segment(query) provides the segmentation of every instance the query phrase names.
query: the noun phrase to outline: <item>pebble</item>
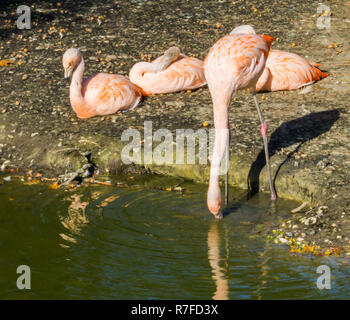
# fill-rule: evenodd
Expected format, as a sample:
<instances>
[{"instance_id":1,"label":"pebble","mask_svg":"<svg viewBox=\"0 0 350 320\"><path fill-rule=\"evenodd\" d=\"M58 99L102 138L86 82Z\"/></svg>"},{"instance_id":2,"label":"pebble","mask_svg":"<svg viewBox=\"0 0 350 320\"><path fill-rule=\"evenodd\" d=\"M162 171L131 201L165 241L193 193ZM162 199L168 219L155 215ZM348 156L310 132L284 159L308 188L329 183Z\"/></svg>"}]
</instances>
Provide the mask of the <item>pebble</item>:
<instances>
[{"instance_id":1,"label":"pebble","mask_svg":"<svg viewBox=\"0 0 350 320\"><path fill-rule=\"evenodd\" d=\"M185 103L181 101L166 101L165 104L167 106L181 107L185 106Z\"/></svg>"},{"instance_id":2,"label":"pebble","mask_svg":"<svg viewBox=\"0 0 350 320\"><path fill-rule=\"evenodd\" d=\"M327 168L325 171L325 173L330 175L331 173L332 175L333 171L331 168Z\"/></svg>"},{"instance_id":3,"label":"pebble","mask_svg":"<svg viewBox=\"0 0 350 320\"><path fill-rule=\"evenodd\" d=\"M277 241L278 241L283 244L285 244L289 241L287 239L280 237L279 237Z\"/></svg>"},{"instance_id":4,"label":"pebble","mask_svg":"<svg viewBox=\"0 0 350 320\"><path fill-rule=\"evenodd\" d=\"M107 55L105 58L106 61L109 62L113 60L116 60L117 58L117 56L115 55Z\"/></svg>"},{"instance_id":5,"label":"pebble","mask_svg":"<svg viewBox=\"0 0 350 320\"><path fill-rule=\"evenodd\" d=\"M5 171L6 168L8 163L10 162L7 160L5 161L4 161L0 168L1 173L2 172Z\"/></svg>"},{"instance_id":6,"label":"pebble","mask_svg":"<svg viewBox=\"0 0 350 320\"><path fill-rule=\"evenodd\" d=\"M320 206L318 209L317 214L322 214L327 212L328 211L328 207L326 206Z\"/></svg>"},{"instance_id":7,"label":"pebble","mask_svg":"<svg viewBox=\"0 0 350 320\"><path fill-rule=\"evenodd\" d=\"M308 218L302 218L301 217L300 222L306 225L311 225L316 223L317 222L317 218L315 217L312 217Z\"/></svg>"}]
</instances>

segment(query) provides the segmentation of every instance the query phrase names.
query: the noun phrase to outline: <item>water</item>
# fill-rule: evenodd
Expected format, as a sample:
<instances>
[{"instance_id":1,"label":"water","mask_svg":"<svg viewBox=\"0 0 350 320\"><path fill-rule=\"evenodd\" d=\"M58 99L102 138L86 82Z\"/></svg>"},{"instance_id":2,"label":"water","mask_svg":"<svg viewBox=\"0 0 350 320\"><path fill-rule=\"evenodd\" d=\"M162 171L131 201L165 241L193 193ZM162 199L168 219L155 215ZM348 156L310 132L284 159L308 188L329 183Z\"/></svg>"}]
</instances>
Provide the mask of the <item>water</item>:
<instances>
[{"instance_id":1,"label":"water","mask_svg":"<svg viewBox=\"0 0 350 320\"><path fill-rule=\"evenodd\" d=\"M288 217L290 208L296 206L294 202L278 201L276 208L271 207L269 197L261 194L248 201L236 200L233 212L220 222L214 221L206 209L205 196L206 187L189 183L181 183L186 189L185 193L162 191L152 186L175 186L176 181L168 178L150 177L142 180L143 188L119 188L104 186L81 187L76 190L53 190L42 184L28 186L16 181L0 185L0 299L215 299L276 299L349 298L348 279L350 268L333 259L304 256L290 256L285 247L267 243L259 233L259 225ZM322 264L330 265L332 272L332 290L318 290L316 286L316 268ZM29 265L32 273L31 290L18 290L16 286L17 277L16 270L19 265ZM231 194L240 197L244 191L231 190Z\"/></svg>"}]
</instances>

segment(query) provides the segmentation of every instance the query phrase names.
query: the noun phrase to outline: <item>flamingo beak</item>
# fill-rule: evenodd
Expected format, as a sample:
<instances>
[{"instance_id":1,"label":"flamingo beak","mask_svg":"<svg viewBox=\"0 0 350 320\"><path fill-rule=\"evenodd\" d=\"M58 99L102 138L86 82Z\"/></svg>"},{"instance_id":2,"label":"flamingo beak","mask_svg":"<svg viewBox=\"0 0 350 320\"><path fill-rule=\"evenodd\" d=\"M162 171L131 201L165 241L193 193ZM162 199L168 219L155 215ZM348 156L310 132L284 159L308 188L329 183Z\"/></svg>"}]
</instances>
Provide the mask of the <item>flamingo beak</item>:
<instances>
[{"instance_id":1,"label":"flamingo beak","mask_svg":"<svg viewBox=\"0 0 350 320\"><path fill-rule=\"evenodd\" d=\"M72 74L72 70L70 69L65 69L64 76L65 79L69 80Z\"/></svg>"},{"instance_id":2,"label":"flamingo beak","mask_svg":"<svg viewBox=\"0 0 350 320\"><path fill-rule=\"evenodd\" d=\"M215 215L214 214L215 219L219 220L223 219L223 213L222 208L219 213Z\"/></svg>"}]
</instances>

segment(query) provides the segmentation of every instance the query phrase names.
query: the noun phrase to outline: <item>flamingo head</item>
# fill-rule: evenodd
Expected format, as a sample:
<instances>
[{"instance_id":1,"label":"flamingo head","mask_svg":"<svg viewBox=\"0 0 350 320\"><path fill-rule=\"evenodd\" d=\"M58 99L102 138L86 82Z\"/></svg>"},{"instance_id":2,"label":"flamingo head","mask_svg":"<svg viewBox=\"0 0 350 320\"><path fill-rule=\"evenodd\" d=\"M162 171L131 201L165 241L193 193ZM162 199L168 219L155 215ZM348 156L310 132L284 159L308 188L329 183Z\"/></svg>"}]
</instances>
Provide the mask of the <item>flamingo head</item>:
<instances>
[{"instance_id":1,"label":"flamingo head","mask_svg":"<svg viewBox=\"0 0 350 320\"><path fill-rule=\"evenodd\" d=\"M253 27L249 25L242 25L237 27L231 31L230 35L235 34L256 34L256 33Z\"/></svg>"},{"instance_id":2,"label":"flamingo head","mask_svg":"<svg viewBox=\"0 0 350 320\"><path fill-rule=\"evenodd\" d=\"M69 48L64 54L62 60L62 62L64 70L64 75L65 79L70 79L74 70L76 67L80 62L82 58L82 56L80 50L76 48Z\"/></svg>"}]
</instances>

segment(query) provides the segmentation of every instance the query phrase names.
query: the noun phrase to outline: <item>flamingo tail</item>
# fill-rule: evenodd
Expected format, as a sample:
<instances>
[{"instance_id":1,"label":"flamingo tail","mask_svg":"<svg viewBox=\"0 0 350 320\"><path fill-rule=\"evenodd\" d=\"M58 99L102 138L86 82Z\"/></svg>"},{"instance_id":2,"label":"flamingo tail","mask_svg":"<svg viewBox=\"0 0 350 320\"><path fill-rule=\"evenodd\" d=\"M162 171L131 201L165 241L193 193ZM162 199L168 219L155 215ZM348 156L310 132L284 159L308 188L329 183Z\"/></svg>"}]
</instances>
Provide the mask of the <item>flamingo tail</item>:
<instances>
[{"instance_id":1,"label":"flamingo tail","mask_svg":"<svg viewBox=\"0 0 350 320\"><path fill-rule=\"evenodd\" d=\"M270 49L272 43L275 39L274 37L266 35L259 35L260 37L264 38L268 45L269 49Z\"/></svg>"},{"instance_id":2,"label":"flamingo tail","mask_svg":"<svg viewBox=\"0 0 350 320\"><path fill-rule=\"evenodd\" d=\"M316 79L314 80L318 80L317 81L327 77L328 75L329 77L329 73L328 72L324 72L318 68L318 67L314 65L313 67L315 72L316 72Z\"/></svg>"}]
</instances>

